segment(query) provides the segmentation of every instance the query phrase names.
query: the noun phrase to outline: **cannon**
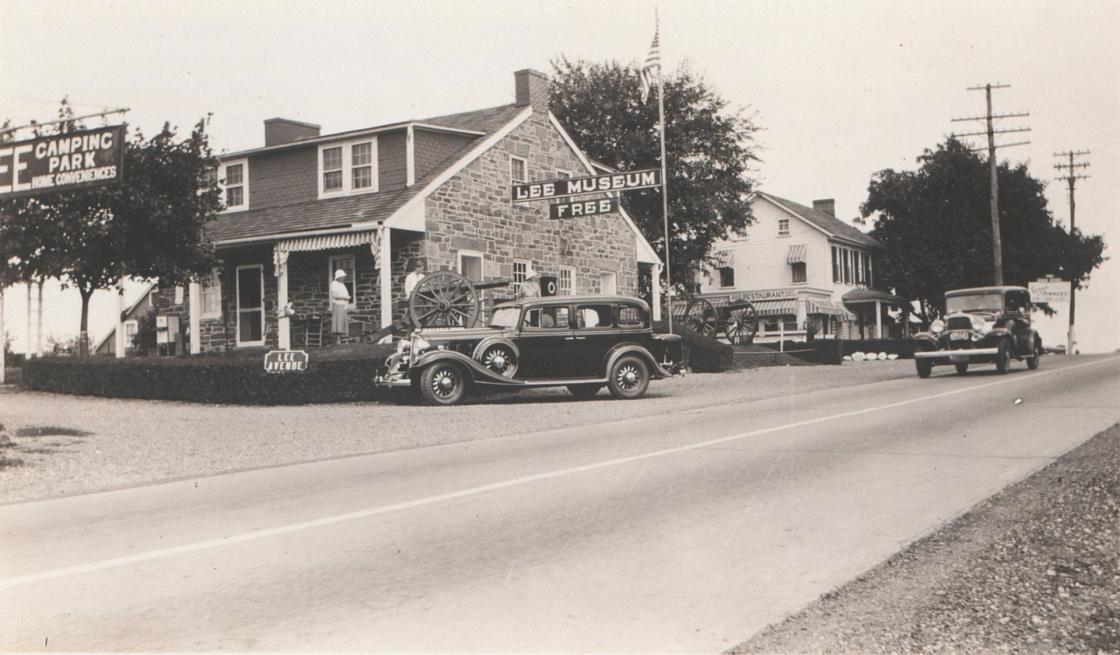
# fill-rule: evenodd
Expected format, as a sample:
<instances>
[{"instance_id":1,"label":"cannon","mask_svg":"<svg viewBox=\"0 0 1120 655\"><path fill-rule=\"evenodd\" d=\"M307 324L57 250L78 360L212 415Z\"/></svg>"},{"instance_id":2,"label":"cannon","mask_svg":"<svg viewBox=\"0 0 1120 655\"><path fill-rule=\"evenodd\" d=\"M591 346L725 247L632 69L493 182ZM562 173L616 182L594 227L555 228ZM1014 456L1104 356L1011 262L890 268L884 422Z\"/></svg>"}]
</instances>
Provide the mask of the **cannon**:
<instances>
[{"instance_id":1,"label":"cannon","mask_svg":"<svg viewBox=\"0 0 1120 655\"><path fill-rule=\"evenodd\" d=\"M758 314L751 302L744 300L733 300L721 301L716 304L702 297L689 297L685 303L679 303L674 307L673 316L674 320L703 335L715 337L722 332L732 344L751 344L758 330Z\"/></svg>"},{"instance_id":2,"label":"cannon","mask_svg":"<svg viewBox=\"0 0 1120 655\"><path fill-rule=\"evenodd\" d=\"M376 342L391 334L398 334L416 328L461 327L468 328L476 325L481 315L482 297L479 292L486 289L509 286L513 280L502 279L485 282L473 282L460 274L450 271L437 271L422 278L409 295L404 315L389 325L371 335L370 340Z\"/></svg>"}]
</instances>

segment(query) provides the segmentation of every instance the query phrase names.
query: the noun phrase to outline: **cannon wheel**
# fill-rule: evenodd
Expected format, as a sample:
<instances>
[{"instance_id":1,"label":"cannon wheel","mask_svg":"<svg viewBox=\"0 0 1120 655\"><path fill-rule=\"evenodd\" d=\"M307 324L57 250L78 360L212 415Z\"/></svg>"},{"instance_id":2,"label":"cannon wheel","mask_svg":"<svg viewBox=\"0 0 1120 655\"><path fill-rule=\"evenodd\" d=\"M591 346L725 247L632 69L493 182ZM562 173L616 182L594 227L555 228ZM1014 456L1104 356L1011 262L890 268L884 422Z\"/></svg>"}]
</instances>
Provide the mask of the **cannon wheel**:
<instances>
[{"instance_id":1,"label":"cannon wheel","mask_svg":"<svg viewBox=\"0 0 1120 655\"><path fill-rule=\"evenodd\" d=\"M691 329L706 336L714 336L717 330L720 315L710 301L702 298L695 298L689 302L685 310L684 323Z\"/></svg>"},{"instance_id":2,"label":"cannon wheel","mask_svg":"<svg viewBox=\"0 0 1120 655\"><path fill-rule=\"evenodd\" d=\"M726 327L726 336L731 344L751 344L758 328L758 318L756 310L749 302L742 306L736 305L729 312Z\"/></svg>"},{"instance_id":3,"label":"cannon wheel","mask_svg":"<svg viewBox=\"0 0 1120 655\"><path fill-rule=\"evenodd\" d=\"M459 274L449 271L439 271L426 276L418 282L409 299L409 315L413 326L422 327L472 327L479 317L480 305L479 295L471 282Z\"/></svg>"}]
</instances>

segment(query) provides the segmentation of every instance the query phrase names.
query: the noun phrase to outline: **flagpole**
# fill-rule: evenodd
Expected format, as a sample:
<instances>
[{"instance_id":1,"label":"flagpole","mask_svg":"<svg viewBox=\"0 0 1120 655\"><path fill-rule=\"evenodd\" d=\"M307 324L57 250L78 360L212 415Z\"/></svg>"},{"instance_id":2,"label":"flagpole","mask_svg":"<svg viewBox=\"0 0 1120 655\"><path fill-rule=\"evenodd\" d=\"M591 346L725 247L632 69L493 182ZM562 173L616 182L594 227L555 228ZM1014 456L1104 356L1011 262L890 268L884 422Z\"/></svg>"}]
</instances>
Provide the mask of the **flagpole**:
<instances>
[{"instance_id":1,"label":"flagpole","mask_svg":"<svg viewBox=\"0 0 1120 655\"><path fill-rule=\"evenodd\" d=\"M667 321L669 334L673 333L672 314L673 291L671 274L670 257L671 245L669 227L668 192L668 183L666 159L665 121L664 114L663 87L661 67L659 64L657 71L659 119L661 168L664 230L665 234L665 258L666 280L666 291L668 295L667 310Z\"/></svg>"}]
</instances>

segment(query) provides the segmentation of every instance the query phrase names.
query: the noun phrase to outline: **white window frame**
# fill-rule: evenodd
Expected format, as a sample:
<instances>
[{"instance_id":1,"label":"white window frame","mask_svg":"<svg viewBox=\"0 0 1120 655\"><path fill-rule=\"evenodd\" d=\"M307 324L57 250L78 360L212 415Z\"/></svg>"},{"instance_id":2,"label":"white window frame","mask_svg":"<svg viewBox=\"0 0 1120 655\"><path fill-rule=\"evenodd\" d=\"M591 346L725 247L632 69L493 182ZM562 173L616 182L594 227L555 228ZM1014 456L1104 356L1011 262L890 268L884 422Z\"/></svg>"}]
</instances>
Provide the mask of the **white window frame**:
<instances>
[{"instance_id":1,"label":"white window frame","mask_svg":"<svg viewBox=\"0 0 1120 655\"><path fill-rule=\"evenodd\" d=\"M514 259L512 272L513 282L513 287L516 294L520 289L525 280L525 276L532 267L532 261L520 259ZM524 269L522 272L520 281L518 278L518 273L517 269L518 265L522 265Z\"/></svg>"},{"instance_id":2,"label":"white window frame","mask_svg":"<svg viewBox=\"0 0 1120 655\"><path fill-rule=\"evenodd\" d=\"M458 274L465 276L463 265L463 260L464 256L477 258L479 261L480 271L484 277L485 275L485 256L482 252L471 250L459 250L457 257ZM477 282L482 280L471 280L471 282Z\"/></svg>"},{"instance_id":3,"label":"white window frame","mask_svg":"<svg viewBox=\"0 0 1120 655\"><path fill-rule=\"evenodd\" d=\"M719 289L732 289L736 288L736 272L733 266L716 267L716 273ZM723 270L729 270L731 273L731 285L724 285L723 274Z\"/></svg>"},{"instance_id":4,"label":"white window frame","mask_svg":"<svg viewBox=\"0 0 1120 655\"><path fill-rule=\"evenodd\" d=\"M123 321L124 329L124 339L125 349L134 348L131 338L135 336L138 332L138 321L134 319Z\"/></svg>"},{"instance_id":5,"label":"white window frame","mask_svg":"<svg viewBox=\"0 0 1120 655\"><path fill-rule=\"evenodd\" d=\"M529 182L529 177L528 162L526 158L519 157L514 155L510 155L509 170L509 175L511 183L516 184L523 184ZM523 164L524 175L524 179L516 179L514 176L514 168L513 164L514 160L519 161Z\"/></svg>"},{"instance_id":6,"label":"white window frame","mask_svg":"<svg viewBox=\"0 0 1120 655\"><path fill-rule=\"evenodd\" d=\"M778 219L778 237L786 237L790 236L790 219Z\"/></svg>"},{"instance_id":7,"label":"white window frame","mask_svg":"<svg viewBox=\"0 0 1120 655\"><path fill-rule=\"evenodd\" d=\"M209 280L200 280L199 285L199 315L201 320L221 319L222 315L222 289L220 275L216 269L212 274ZM205 299L206 293L212 293L216 295L216 311L208 312L205 311L206 304Z\"/></svg>"},{"instance_id":8,"label":"white window frame","mask_svg":"<svg viewBox=\"0 0 1120 655\"><path fill-rule=\"evenodd\" d=\"M238 347L249 347L264 346L266 342L267 314L265 310L266 303L264 277L264 268L262 264L250 264L236 267L234 279L235 291L235 342ZM261 339L257 341L241 341L240 325L242 310L240 303L240 287L239 282L241 269L259 269L261 296L261 305L259 309L261 316Z\"/></svg>"},{"instance_id":9,"label":"white window frame","mask_svg":"<svg viewBox=\"0 0 1120 655\"><path fill-rule=\"evenodd\" d=\"M219 162L218 185L221 190L223 204L225 208L222 213L229 213L247 210L249 207L249 163L247 158ZM226 203L227 191L227 186L225 182L228 167L242 165L242 180L241 184L233 186L242 188L242 204L230 206Z\"/></svg>"},{"instance_id":10,"label":"white window frame","mask_svg":"<svg viewBox=\"0 0 1120 655\"><path fill-rule=\"evenodd\" d=\"M319 145L317 149L317 180L318 198L323 199L379 192L378 143L377 135L350 140L333 142ZM368 143L370 146L371 161L369 165L371 169L371 187L353 189L353 171L352 154L353 146ZM341 148L341 158L342 188L335 190L325 190L324 185L323 152L334 148Z\"/></svg>"},{"instance_id":11,"label":"white window frame","mask_svg":"<svg viewBox=\"0 0 1120 655\"><path fill-rule=\"evenodd\" d=\"M577 295L576 271L574 267L566 266L559 266L557 277L557 296L567 295L568 296ZM563 285L565 272L569 273L570 287L565 294Z\"/></svg>"},{"instance_id":12,"label":"white window frame","mask_svg":"<svg viewBox=\"0 0 1120 655\"><path fill-rule=\"evenodd\" d=\"M334 281L334 275L336 270L338 270L337 261L343 259L348 259L352 260L352 270L349 271L350 275L352 292L351 293L348 308L353 309L356 307L356 298L358 290L357 279L357 256L353 254L342 253L328 256L328 279L329 283Z\"/></svg>"},{"instance_id":13,"label":"white window frame","mask_svg":"<svg viewBox=\"0 0 1120 655\"><path fill-rule=\"evenodd\" d=\"M182 305L184 301L184 287L181 285L174 285L174 305Z\"/></svg>"}]
</instances>

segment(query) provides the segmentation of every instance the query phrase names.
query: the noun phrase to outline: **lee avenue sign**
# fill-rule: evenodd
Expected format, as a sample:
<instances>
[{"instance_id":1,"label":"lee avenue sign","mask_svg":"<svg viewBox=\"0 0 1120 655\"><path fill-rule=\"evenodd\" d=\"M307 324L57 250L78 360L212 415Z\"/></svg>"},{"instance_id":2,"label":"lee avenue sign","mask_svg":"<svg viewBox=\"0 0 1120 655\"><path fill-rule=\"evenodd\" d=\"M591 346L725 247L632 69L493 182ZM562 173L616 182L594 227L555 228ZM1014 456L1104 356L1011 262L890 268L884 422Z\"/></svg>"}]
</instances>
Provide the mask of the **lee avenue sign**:
<instances>
[{"instance_id":1,"label":"lee avenue sign","mask_svg":"<svg viewBox=\"0 0 1120 655\"><path fill-rule=\"evenodd\" d=\"M23 141L0 144L0 200L10 198L116 182L122 179L125 148L125 127L118 125L49 136Z\"/></svg>"},{"instance_id":2,"label":"lee avenue sign","mask_svg":"<svg viewBox=\"0 0 1120 655\"><path fill-rule=\"evenodd\" d=\"M575 178L566 178L534 183L520 184L512 186L512 201L516 203L593 193L633 190L661 186L660 171L655 169Z\"/></svg>"},{"instance_id":3,"label":"lee avenue sign","mask_svg":"<svg viewBox=\"0 0 1120 655\"><path fill-rule=\"evenodd\" d=\"M309 358L305 351L275 350L267 353L264 360L264 365L265 371L269 373L302 372L306 370Z\"/></svg>"}]
</instances>

